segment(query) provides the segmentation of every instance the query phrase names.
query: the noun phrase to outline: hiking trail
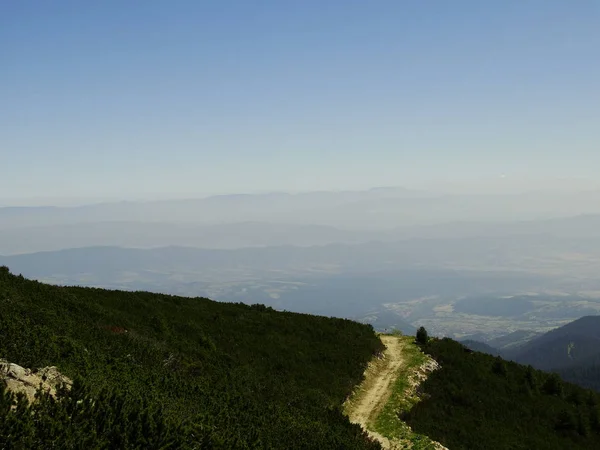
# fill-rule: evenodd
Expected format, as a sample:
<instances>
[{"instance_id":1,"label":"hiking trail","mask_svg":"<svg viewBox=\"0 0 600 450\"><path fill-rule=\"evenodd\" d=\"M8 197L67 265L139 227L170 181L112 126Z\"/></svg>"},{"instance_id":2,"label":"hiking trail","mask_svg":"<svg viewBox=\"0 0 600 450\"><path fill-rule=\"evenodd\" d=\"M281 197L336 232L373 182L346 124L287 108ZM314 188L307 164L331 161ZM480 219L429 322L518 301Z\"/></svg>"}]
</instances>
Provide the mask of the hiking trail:
<instances>
[{"instance_id":1,"label":"hiking trail","mask_svg":"<svg viewBox=\"0 0 600 450\"><path fill-rule=\"evenodd\" d=\"M408 376L403 371L410 369L408 377L411 387L405 394L412 395L417 386L426 376L421 367L407 368L406 364L410 365L405 356L405 347L411 343L401 336L387 335L380 335L380 339L386 348L382 357L372 359L365 372L365 378L356 391L345 404L345 410L351 422L359 424L370 436L380 442L383 448L387 450L403 449L411 447L410 443L403 440L391 440L374 430L374 424L393 393L395 383L399 376ZM431 360L425 363L428 372L436 369L431 364L438 365ZM431 441L434 448L445 449L441 444Z\"/></svg>"}]
</instances>

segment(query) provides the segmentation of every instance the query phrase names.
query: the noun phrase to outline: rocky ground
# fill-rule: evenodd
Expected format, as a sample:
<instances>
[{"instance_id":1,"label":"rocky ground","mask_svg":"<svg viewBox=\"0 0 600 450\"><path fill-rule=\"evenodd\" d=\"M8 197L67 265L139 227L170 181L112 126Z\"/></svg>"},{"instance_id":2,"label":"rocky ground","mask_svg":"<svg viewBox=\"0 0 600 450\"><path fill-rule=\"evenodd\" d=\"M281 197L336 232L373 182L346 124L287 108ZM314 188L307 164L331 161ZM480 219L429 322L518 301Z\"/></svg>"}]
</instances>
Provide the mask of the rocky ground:
<instances>
[{"instance_id":1,"label":"rocky ground","mask_svg":"<svg viewBox=\"0 0 600 450\"><path fill-rule=\"evenodd\" d=\"M41 388L43 390L50 393L50 395L55 396L57 389L64 385L69 389L72 385L72 381L67 377L60 373L57 368L53 366L32 370L4 360L0 358L0 380L5 383L8 390L17 393L22 392L30 402L34 401L37 390Z\"/></svg>"}]
</instances>

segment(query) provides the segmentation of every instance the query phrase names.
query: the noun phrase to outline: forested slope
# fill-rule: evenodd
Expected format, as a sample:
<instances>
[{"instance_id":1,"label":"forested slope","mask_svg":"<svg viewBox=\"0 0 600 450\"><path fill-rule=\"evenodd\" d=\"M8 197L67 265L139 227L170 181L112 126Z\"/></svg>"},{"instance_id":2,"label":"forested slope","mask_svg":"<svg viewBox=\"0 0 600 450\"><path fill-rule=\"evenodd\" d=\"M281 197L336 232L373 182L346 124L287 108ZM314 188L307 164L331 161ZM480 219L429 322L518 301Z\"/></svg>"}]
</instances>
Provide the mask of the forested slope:
<instances>
[{"instance_id":1,"label":"forested slope","mask_svg":"<svg viewBox=\"0 0 600 450\"><path fill-rule=\"evenodd\" d=\"M58 400L45 396L31 406L21 399L16 410L11 411L12 395L0 392L0 448L8 448L232 448L320 448L375 449L380 445L370 441L358 425L351 424L341 412L341 404L360 380L368 360L384 348L371 327L350 321L275 311L265 306L219 303L199 298L186 298L140 292L122 292L97 289L49 286L10 274L7 268L0 268L0 358L30 368L55 365L76 383L71 391L62 393Z\"/></svg>"},{"instance_id":2,"label":"forested slope","mask_svg":"<svg viewBox=\"0 0 600 450\"><path fill-rule=\"evenodd\" d=\"M570 367L561 368L555 370L563 379L587 388L600 391L600 354L597 355L582 361L578 361L578 363Z\"/></svg>"}]
</instances>

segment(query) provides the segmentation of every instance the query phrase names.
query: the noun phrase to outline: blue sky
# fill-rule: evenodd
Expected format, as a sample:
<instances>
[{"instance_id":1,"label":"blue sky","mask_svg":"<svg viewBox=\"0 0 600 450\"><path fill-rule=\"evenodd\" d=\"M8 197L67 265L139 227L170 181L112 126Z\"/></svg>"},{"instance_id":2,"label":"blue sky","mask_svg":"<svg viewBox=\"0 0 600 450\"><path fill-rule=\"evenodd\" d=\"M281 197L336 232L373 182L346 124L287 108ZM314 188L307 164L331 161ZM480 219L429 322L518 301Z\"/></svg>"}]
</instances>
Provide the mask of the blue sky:
<instances>
[{"instance_id":1,"label":"blue sky","mask_svg":"<svg viewBox=\"0 0 600 450\"><path fill-rule=\"evenodd\" d=\"M149 193L180 194L282 190L355 189L386 185L409 185L432 180L515 176L540 178L558 176L597 177L600 161L600 1L521 0L491 1L470 0L344 1L231 0L207 1L106 0L101 2L22 0L0 3L0 197L129 197Z\"/></svg>"}]
</instances>

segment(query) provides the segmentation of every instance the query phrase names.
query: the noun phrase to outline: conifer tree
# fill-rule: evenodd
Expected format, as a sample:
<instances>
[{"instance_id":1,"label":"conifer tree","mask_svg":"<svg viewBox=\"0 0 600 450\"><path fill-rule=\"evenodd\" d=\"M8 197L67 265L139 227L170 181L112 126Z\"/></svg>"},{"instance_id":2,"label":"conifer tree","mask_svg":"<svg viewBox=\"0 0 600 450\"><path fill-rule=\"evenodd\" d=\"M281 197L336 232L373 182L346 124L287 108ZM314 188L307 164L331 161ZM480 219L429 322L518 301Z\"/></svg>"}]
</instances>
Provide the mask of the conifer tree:
<instances>
[{"instance_id":1,"label":"conifer tree","mask_svg":"<svg viewBox=\"0 0 600 450\"><path fill-rule=\"evenodd\" d=\"M422 325L417 331L416 336L416 342L421 345L426 345L428 341L428 334L426 330Z\"/></svg>"}]
</instances>

